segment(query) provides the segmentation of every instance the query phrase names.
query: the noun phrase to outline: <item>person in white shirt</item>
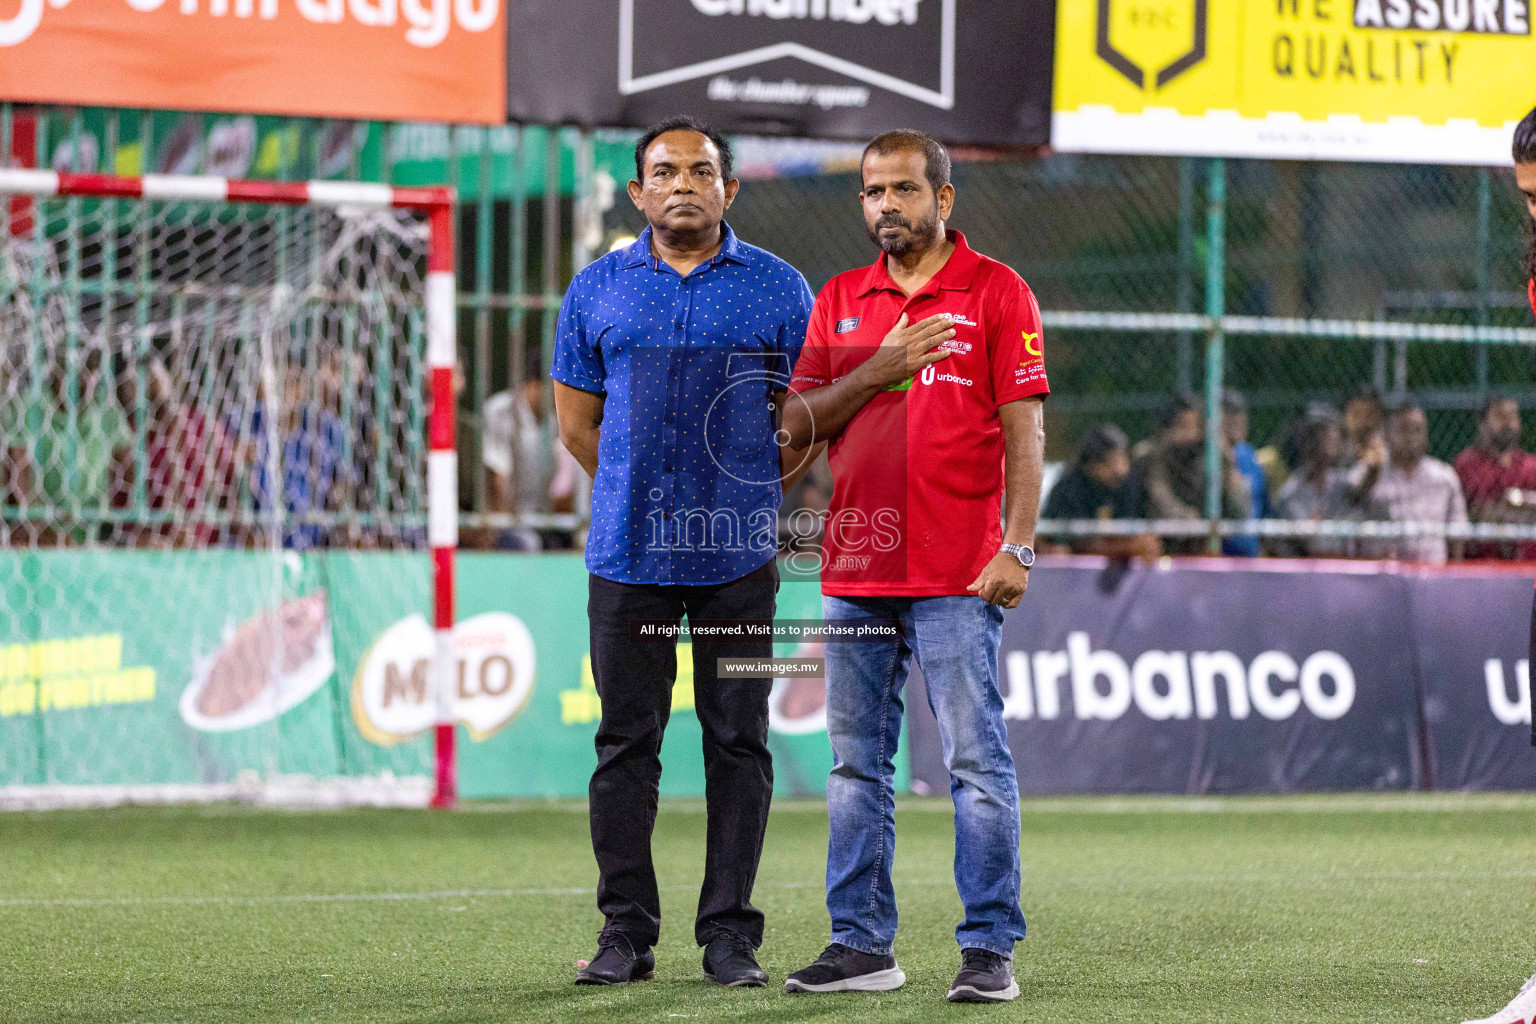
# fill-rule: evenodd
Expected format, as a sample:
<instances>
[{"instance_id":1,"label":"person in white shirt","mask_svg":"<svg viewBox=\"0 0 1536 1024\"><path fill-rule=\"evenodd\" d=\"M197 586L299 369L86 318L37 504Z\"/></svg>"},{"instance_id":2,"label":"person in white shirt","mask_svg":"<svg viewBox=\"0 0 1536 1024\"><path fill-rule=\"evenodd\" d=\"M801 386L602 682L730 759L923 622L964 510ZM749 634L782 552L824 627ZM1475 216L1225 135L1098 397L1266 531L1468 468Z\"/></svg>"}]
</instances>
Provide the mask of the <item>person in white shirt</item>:
<instances>
[{"instance_id":1,"label":"person in white shirt","mask_svg":"<svg viewBox=\"0 0 1536 1024\"><path fill-rule=\"evenodd\" d=\"M1422 409L1411 403L1406 403L1390 411L1385 430L1389 460L1372 492L1372 500L1384 507L1392 522L1451 525L1468 523L1468 515L1459 477L1450 465L1428 455L1427 419ZM1384 546L1384 557L1443 565L1450 558L1461 559L1462 541L1450 541L1441 533L1397 538Z\"/></svg>"}]
</instances>

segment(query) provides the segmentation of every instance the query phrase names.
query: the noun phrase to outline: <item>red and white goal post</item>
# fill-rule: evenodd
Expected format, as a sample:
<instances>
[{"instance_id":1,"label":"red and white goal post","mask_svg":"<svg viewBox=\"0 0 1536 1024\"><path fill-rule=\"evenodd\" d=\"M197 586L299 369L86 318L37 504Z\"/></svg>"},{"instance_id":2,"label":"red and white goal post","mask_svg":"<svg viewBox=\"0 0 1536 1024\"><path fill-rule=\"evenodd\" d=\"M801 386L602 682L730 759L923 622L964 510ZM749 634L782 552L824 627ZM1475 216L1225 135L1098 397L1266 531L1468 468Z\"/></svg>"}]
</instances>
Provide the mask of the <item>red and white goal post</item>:
<instances>
[{"instance_id":1,"label":"red and white goal post","mask_svg":"<svg viewBox=\"0 0 1536 1024\"><path fill-rule=\"evenodd\" d=\"M430 549L431 622L434 633L429 700L435 701L432 807L453 806L457 793L453 699L455 598L455 551L459 539L454 373L456 356L455 191L447 187L396 187L384 184L328 181L288 182L238 180L212 176L172 175L115 176L0 167L0 208L0 240L1 247L16 233L14 197L31 197L39 203L59 199L136 201L146 207L194 210L208 206L223 212L195 214L217 234L221 222L239 218L238 208L265 208L246 215L251 223L263 218L270 223L222 241L212 260L240 266L230 273L238 288L277 294L266 301L275 308L294 291L276 275L263 283L257 257L242 263L241 247L271 245L272 227L283 215L264 209L311 208L314 217L387 219L390 211L414 215L391 241L410 235L410 252L390 255L397 278L409 278L411 344L421 342L415 326L424 322L428 402L425 427L425 546ZM362 243L330 280L360 280L368 288L368 254L383 251L375 242ZM420 453L420 437L402 444L414 452L405 489L421 504L415 459ZM96 250L99 259L124 246L115 233L102 232ZM201 255L191 231L177 236L188 250L184 263L196 264ZM378 330L403 334L404 316L380 317ZM59 281L66 277L62 258L52 253L62 245L47 247ZM174 291L186 277L180 269L168 274L166 290ZM292 345L312 344L314 337L294 328ZM403 402L419 403L419 394L402 391L394 393ZM73 346L78 354L79 306L76 302ZM330 231L315 231L315 253ZM392 506L381 500L376 506L382 520ZM94 329L106 337L121 325L109 325ZM34 225L27 229L35 240L48 234ZM32 259L32 273L37 279L41 259ZM270 400L272 378L269 367L265 392Z\"/></svg>"}]
</instances>

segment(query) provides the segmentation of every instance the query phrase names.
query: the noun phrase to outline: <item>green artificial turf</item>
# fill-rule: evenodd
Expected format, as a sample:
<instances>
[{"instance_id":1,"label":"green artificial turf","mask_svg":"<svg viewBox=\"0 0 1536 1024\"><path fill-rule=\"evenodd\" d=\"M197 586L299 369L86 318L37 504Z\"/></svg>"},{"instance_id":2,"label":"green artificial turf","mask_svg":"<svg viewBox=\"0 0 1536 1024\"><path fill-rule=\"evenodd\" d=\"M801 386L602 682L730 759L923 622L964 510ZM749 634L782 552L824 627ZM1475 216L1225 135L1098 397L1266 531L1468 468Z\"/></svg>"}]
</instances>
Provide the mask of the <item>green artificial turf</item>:
<instances>
[{"instance_id":1,"label":"green artificial turf","mask_svg":"<svg viewBox=\"0 0 1536 1024\"><path fill-rule=\"evenodd\" d=\"M278 812L222 808L0 814L0 1022L473 1021L930 1021L977 1018L1037 1022L1456 1022L1500 1008L1536 966L1532 909L1534 798L1448 796L1195 800L1033 801L1023 811L1023 889L1031 936L1017 951L1022 997L1007 1007L949 1006L942 997L959 963L951 934L960 912L950 873L952 818L944 802L904 801L898 816L899 959L910 980L903 991L883 995L786 996L782 978L815 957L827 939L821 884L827 823L817 804L781 804L773 814L756 897L769 925L761 957L774 982L763 991L722 990L703 980L690 924L701 874L705 819L697 802L664 804L655 839L665 910L656 981L610 989L573 987L575 960L590 955L599 926L584 807L575 804L474 807L452 814L402 811Z\"/></svg>"}]
</instances>

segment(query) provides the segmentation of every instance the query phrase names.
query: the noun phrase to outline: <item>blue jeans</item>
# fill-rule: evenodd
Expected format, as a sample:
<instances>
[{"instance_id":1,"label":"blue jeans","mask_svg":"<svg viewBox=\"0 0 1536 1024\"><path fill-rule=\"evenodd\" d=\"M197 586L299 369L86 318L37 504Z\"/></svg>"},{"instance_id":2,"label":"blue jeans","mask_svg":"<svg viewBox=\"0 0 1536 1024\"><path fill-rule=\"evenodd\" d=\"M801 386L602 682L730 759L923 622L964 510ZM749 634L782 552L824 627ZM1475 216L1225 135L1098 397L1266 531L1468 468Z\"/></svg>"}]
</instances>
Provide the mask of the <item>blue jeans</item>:
<instances>
[{"instance_id":1,"label":"blue jeans","mask_svg":"<svg viewBox=\"0 0 1536 1024\"><path fill-rule=\"evenodd\" d=\"M891 619L901 622L901 640L826 644L828 728L836 760L827 785L830 833L826 886L833 941L870 954L891 952L897 928L897 911L891 875L895 849L894 766L904 708L902 691L914 655L925 679L929 704L937 720L955 811L954 875L966 916L956 931L957 943L1011 957L1014 944L1025 937L1025 921L1020 905L1020 821L1016 771L1007 743L997 676L1003 610L972 596L924 598L843 598L823 596L826 620Z\"/></svg>"}]
</instances>

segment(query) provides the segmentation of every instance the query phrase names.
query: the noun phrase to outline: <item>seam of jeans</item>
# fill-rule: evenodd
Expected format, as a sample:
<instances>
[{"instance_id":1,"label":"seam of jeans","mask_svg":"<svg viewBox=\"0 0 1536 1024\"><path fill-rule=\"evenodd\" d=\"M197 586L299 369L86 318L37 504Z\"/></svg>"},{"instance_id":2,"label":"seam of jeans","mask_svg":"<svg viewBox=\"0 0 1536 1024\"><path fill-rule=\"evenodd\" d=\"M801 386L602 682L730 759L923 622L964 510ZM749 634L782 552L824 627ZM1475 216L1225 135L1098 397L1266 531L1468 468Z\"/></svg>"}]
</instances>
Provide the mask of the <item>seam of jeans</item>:
<instances>
[{"instance_id":1,"label":"seam of jeans","mask_svg":"<svg viewBox=\"0 0 1536 1024\"><path fill-rule=\"evenodd\" d=\"M879 836L869 898L866 908L865 929L874 935L875 907L878 895L879 874L885 858L884 835L887 795L884 772L885 750L887 739L889 710L895 673L899 660L899 650L893 645L891 651L892 655L882 689L881 706L879 720L879 737L875 770L879 793Z\"/></svg>"}]
</instances>

